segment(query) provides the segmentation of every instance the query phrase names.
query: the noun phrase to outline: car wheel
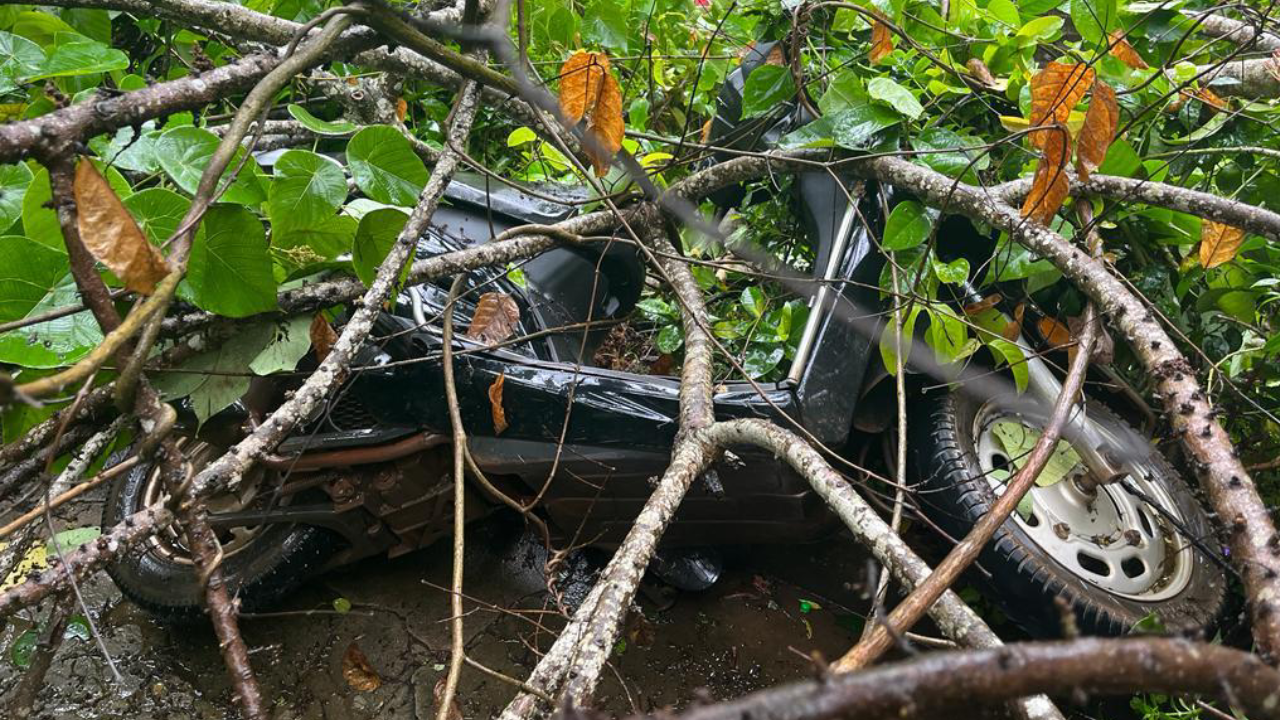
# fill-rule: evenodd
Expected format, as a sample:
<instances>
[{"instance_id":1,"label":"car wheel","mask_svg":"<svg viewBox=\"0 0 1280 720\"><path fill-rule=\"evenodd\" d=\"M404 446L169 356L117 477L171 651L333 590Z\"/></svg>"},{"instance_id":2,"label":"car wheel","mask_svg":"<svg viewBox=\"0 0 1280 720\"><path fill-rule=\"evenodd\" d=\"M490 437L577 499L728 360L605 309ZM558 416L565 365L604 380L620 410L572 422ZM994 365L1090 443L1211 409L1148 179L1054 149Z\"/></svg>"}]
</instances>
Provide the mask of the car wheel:
<instances>
[{"instance_id":1,"label":"car wheel","mask_svg":"<svg viewBox=\"0 0 1280 720\"><path fill-rule=\"evenodd\" d=\"M239 601L244 611L267 609L326 564L342 543L336 534L326 529L304 524L271 524L219 531L223 552L222 572L228 592ZM175 526L168 527L107 567L108 571L125 597L162 619L170 621L190 621L202 617L205 610L204 594L184 539ZM107 529L165 496L160 472L155 465L140 465L116 479L109 492L101 521ZM202 441L182 438L177 443L196 471L222 454L222 450ZM251 491L237 496L227 494L209 499L210 513L235 511L260 506L269 499L257 497ZM269 488L277 486L262 474L273 472L259 467L257 477L246 476L242 488Z\"/></svg>"},{"instance_id":2,"label":"car wheel","mask_svg":"<svg viewBox=\"0 0 1280 720\"><path fill-rule=\"evenodd\" d=\"M1079 629L1086 634L1117 635L1127 632L1152 615L1170 632L1210 631L1223 613L1227 595L1225 573L1218 557L1208 557L1219 548L1207 514L1186 482L1153 447L1146 446L1133 461L1136 470L1122 482L1102 485L1092 499L1069 476L1048 486L1031 488L1027 502L999 529L978 560L985 573L978 583L1008 617L1036 636L1062 635L1062 618L1053 598L1062 597L1074 611ZM920 504L931 519L955 538L963 537L988 509L1016 469L1008 435L1019 427L1038 433L1044 420L1006 410L1007 404L976 400L956 392L933 392L922 398L908 424L914 473L920 481ZM1092 400L1086 407L1086 417L1105 433L1124 432L1128 424ZM1078 464L1074 472L1087 472Z\"/></svg>"}]
</instances>

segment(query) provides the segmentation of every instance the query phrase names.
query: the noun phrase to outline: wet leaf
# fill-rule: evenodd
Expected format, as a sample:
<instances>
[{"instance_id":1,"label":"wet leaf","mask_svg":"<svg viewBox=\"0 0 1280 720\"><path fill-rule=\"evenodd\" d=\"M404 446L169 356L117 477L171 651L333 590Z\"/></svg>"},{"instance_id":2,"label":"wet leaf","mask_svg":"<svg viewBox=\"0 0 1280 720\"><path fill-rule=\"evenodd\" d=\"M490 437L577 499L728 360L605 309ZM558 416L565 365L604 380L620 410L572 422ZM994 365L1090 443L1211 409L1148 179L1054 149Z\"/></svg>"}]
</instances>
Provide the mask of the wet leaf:
<instances>
[{"instance_id":1,"label":"wet leaf","mask_svg":"<svg viewBox=\"0 0 1280 720\"><path fill-rule=\"evenodd\" d=\"M38 635L35 629L29 629L17 637L10 646L10 660L14 666L25 669L29 667L38 642Z\"/></svg>"},{"instance_id":2,"label":"wet leaf","mask_svg":"<svg viewBox=\"0 0 1280 720\"><path fill-rule=\"evenodd\" d=\"M878 64L894 51L894 37L892 31L884 24L878 21L872 21L871 46L868 59L874 64Z\"/></svg>"},{"instance_id":3,"label":"wet leaf","mask_svg":"<svg viewBox=\"0 0 1280 720\"><path fill-rule=\"evenodd\" d=\"M609 61L606 54L578 50L562 66L560 72L560 108L567 121L572 124L576 123L598 104L605 78L609 75Z\"/></svg>"},{"instance_id":4,"label":"wet leaf","mask_svg":"<svg viewBox=\"0 0 1280 720\"><path fill-rule=\"evenodd\" d=\"M352 607L352 604L350 600L344 597L338 597L333 600L332 604L334 611L340 614L345 614L351 611Z\"/></svg>"},{"instance_id":5,"label":"wet leaf","mask_svg":"<svg viewBox=\"0 0 1280 720\"><path fill-rule=\"evenodd\" d=\"M1201 230L1201 242L1199 250L1199 256L1201 264L1206 270L1226 263L1234 259L1245 238L1246 232L1241 229L1206 219L1202 221Z\"/></svg>"},{"instance_id":6,"label":"wet leaf","mask_svg":"<svg viewBox=\"0 0 1280 720\"><path fill-rule=\"evenodd\" d=\"M587 129L587 135L595 140L601 147L597 149L588 147L587 151L597 175L602 177L607 174L613 157L621 147L625 128L622 112L622 96L617 82L611 74L606 73L599 92L599 100L592 113Z\"/></svg>"},{"instance_id":7,"label":"wet leaf","mask_svg":"<svg viewBox=\"0 0 1280 720\"><path fill-rule=\"evenodd\" d=\"M309 336L318 361L323 361L331 351L338 338L337 334L329 324L322 313L317 313L310 322Z\"/></svg>"},{"instance_id":8,"label":"wet leaf","mask_svg":"<svg viewBox=\"0 0 1280 720\"><path fill-rule=\"evenodd\" d=\"M351 688L359 692L371 692L376 690L380 687L382 682L380 677L358 645L353 642L348 647L343 657L343 677Z\"/></svg>"},{"instance_id":9,"label":"wet leaf","mask_svg":"<svg viewBox=\"0 0 1280 720\"><path fill-rule=\"evenodd\" d=\"M481 296L469 327L463 334L467 337L489 345L500 343L513 335L518 324L520 315L518 305L512 297L505 293L495 291L485 293Z\"/></svg>"},{"instance_id":10,"label":"wet leaf","mask_svg":"<svg viewBox=\"0 0 1280 720\"><path fill-rule=\"evenodd\" d=\"M164 258L156 247L149 242L119 198L90 160L83 158L78 162L75 173L74 188L79 232L82 241L91 254L105 265L124 282L127 289L144 294L150 294L158 282L168 274L169 268Z\"/></svg>"},{"instance_id":11,"label":"wet leaf","mask_svg":"<svg viewBox=\"0 0 1280 720\"><path fill-rule=\"evenodd\" d=\"M1094 83L1095 70L1080 64L1066 64L1051 62L1031 79L1032 103L1030 121L1031 127L1050 126L1057 124L1066 124L1070 117L1071 112ZM1030 134L1032 146L1042 149L1050 142L1050 138L1057 133L1053 131L1039 131Z\"/></svg>"},{"instance_id":12,"label":"wet leaf","mask_svg":"<svg viewBox=\"0 0 1280 720\"><path fill-rule=\"evenodd\" d=\"M492 418L494 427L495 435L499 435L507 429L508 425L503 404L503 391L505 379L505 374L500 373L490 386L488 390L488 395L491 405Z\"/></svg>"},{"instance_id":13,"label":"wet leaf","mask_svg":"<svg viewBox=\"0 0 1280 720\"><path fill-rule=\"evenodd\" d=\"M1098 79L1094 84L1091 101L1079 137L1077 151L1077 171L1082 182L1103 163L1119 126L1119 108L1114 90L1106 83Z\"/></svg>"},{"instance_id":14,"label":"wet leaf","mask_svg":"<svg viewBox=\"0 0 1280 720\"><path fill-rule=\"evenodd\" d=\"M1127 40L1123 31L1116 30L1109 33L1110 49L1110 54L1132 69L1144 69L1149 67L1146 63Z\"/></svg>"},{"instance_id":15,"label":"wet leaf","mask_svg":"<svg viewBox=\"0 0 1280 720\"><path fill-rule=\"evenodd\" d=\"M1047 140L1043 148L1044 153L1039 162L1035 174L1032 187L1024 202L1021 212L1023 217L1048 225L1069 194L1069 182L1066 170L1066 162L1069 155L1069 142L1065 128L1060 128L1036 134Z\"/></svg>"}]
</instances>

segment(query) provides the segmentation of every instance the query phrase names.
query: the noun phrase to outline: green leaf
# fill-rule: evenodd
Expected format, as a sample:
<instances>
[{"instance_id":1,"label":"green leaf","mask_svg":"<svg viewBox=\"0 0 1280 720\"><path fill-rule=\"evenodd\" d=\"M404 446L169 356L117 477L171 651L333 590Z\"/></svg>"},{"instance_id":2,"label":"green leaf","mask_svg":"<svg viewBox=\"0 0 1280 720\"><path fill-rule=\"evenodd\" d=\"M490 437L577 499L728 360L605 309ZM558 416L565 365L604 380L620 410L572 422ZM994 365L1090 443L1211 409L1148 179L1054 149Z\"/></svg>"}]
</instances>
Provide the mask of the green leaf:
<instances>
[{"instance_id":1,"label":"green leaf","mask_svg":"<svg viewBox=\"0 0 1280 720\"><path fill-rule=\"evenodd\" d=\"M133 194L124 199L123 203L150 241L154 243L161 243L172 237L190 207L191 201L173 191L162 188L149 188Z\"/></svg>"},{"instance_id":2,"label":"green leaf","mask_svg":"<svg viewBox=\"0 0 1280 720\"><path fill-rule=\"evenodd\" d=\"M260 220L242 207L219 205L209 210L193 244L186 281L193 302L205 310L228 317L243 317L276 309L276 285L267 248L264 229Z\"/></svg>"},{"instance_id":3,"label":"green leaf","mask_svg":"<svg viewBox=\"0 0 1280 720\"><path fill-rule=\"evenodd\" d=\"M683 344L684 340L684 336L681 326L677 324L671 324L663 327L658 334L655 344L660 353L670 354L678 351Z\"/></svg>"},{"instance_id":4,"label":"green leaf","mask_svg":"<svg viewBox=\"0 0 1280 720\"><path fill-rule=\"evenodd\" d=\"M111 15L106 9L77 8L67 8L60 11L61 18L81 34L101 43L110 44L112 40Z\"/></svg>"},{"instance_id":5,"label":"green leaf","mask_svg":"<svg viewBox=\"0 0 1280 720\"><path fill-rule=\"evenodd\" d=\"M348 613L352 608L352 604L350 600L344 597L339 597L332 600L332 605L335 611L340 614Z\"/></svg>"},{"instance_id":6,"label":"green leaf","mask_svg":"<svg viewBox=\"0 0 1280 720\"><path fill-rule=\"evenodd\" d=\"M1098 45L1106 41L1108 32L1118 28L1117 0L1070 0L1070 14L1073 25L1086 44Z\"/></svg>"},{"instance_id":7,"label":"green leaf","mask_svg":"<svg viewBox=\"0 0 1280 720\"><path fill-rule=\"evenodd\" d=\"M24 669L29 667L39 641L39 637L36 629L28 629L11 642L10 649L10 660L14 666Z\"/></svg>"},{"instance_id":8,"label":"green leaf","mask_svg":"<svg viewBox=\"0 0 1280 720\"><path fill-rule=\"evenodd\" d=\"M1014 378L1016 388L1019 393L1025 392L1029 382L1029 370L1027 365L1025 353L1020 346L1001 337L988 337L987 344L995 353L1007 363Z\"/></svg>"},{"instance_id":9,"label":"green leaf","mask_svg":"<svg viewBox=\"0 0 1280 720\"><path fill-rule=\"evenodd\" d=\"M768 304L768 299L760 286L749 286L742 291L740 298L742 306L755 317L758 318L762 316Z\"/></svg>"},{"instance_id":10,"label":"green leaf","mask_svg":"<svg viewBox=\"0 0 1280 720\"><path fill-rule=\"evenodd\" d=\"M0 237L0 319L13 320L80 303L78 290L70 274L66 254L59 249L24 237ZM77 360L102 341L102 335L91 313L86 310L68 316L0 334L0 362L35 368L59 367Z\"/></svg>"},{"instance_id":11,"label":"green leaf","mask_svg":"<svg viewBox=\"0 0 1280 720\"><path fill-rule=\"evenodd\" d=\"M58 45L38 70L36 75L28 77L25 81L35 81L57 77L77 76L126 69L129 65L129 58L125 53L102 43L90 40L83 40Z\"/></svg>"},{"instance_id":12,"label":"green leaf","mask_svg":"<svg viewBox=\"0 0 1280 720\"><path fill-rule=\"evenodd\" d=\"M1017 4L1019 11L1022 16L1037 19L1049 12L1058 9L1061 5L1061 0L1019 0Z\"/></svg>"},{"instance_id":13,"label":"green leaf","mask_svg":"<svg viewBox=\"0 0 1280 720\"><path fill-rule=\"evenodd\" d=\"M292 117L305 127L313 132L323 135L346 135L356 131L358 126L346 120L326 121L315 117L305 107L295 104L288 104L287 109Z\"/></svg>"},{"instance_id":14,"label":"green leaf","mask_svg":"<svg viewBox=\"0 0 1280 720\"><path fill-rule=\"evenodd\" d=\"M848 149L858 150L866 147L877 133L898 123L900 119L897 113L887 108L867 102L863 102L852 106L846 110L831 116L831 136L837 144Z\"/></svg>"},{"instance_id":15,"label":"green leaf","mask_svg":"<svg viewBox=\"0 0 1280 720\"><path fill-rule=\"evenodd\" d=\"M317 255L327 260L331 260L344 253L352 251L358 224L356 219L348 215L335 215L309 225L300 227L289 225L272 227L271 244L273 248L286 250L301 247L310 248Z\"/></svg>"},{"instance_id":16,"label":"green leaf","mask_svg":"<svg viewBox=\"0 0 1280 720\"><path fill-rule=\"evenodd\" d=\"M891 315L881 335L879 346L882 362L890 374L896 375L898 338L897 328ZM906 367L914 341L914 330L919 316L923 308L919 305L915 305L904 318L901 344L902 348L902 365Z\"/></svg>"},{"instance_id":17,"label":"green leaf","mask_svg":"<svg viewBox=\"0 0 1280 720\"><path fill-rule=\"evenodd\" d=\"M276 323L273 328L274 333L270 342L250 363L249 367L257 375L268 375L278 372L287 372L295 369L299 360L307 353L311 346L309 331L312 318L304 315L294 317L283 323Z\"/></svg>"},{"instance_id":18,"label":"green leaf","mask_svg":"<svg viewBox=\"0 0 1280 720\"><path fill-rule=\"evenodd\" d=\"M851 70L845 70L836 74L819 100L819 107L824 115L835 113L847 109L860 98L862 82L858 74Z\"/></svg>"},{"instance_id":19,"label":"green leaf","mask_svg":"<svg viewBox=\"0 0 1280 720\"><path fill-rule=\"evenodd\" d=\"M0 94L17 88L21 79L36 74L46 61L46 55L39 45L23 37L6 32L0 31Z\"/></svg>"},{"instance_id":20,"label":"green leaf","mask_svg":"<svg viewBox=\"0 0 1280 720\"><path fill-rule=\"evenodd\" d=\"M312 226L329 217L333 217L347 196L347 186L344 171L336 161L309 151L294 149L286 152L278 158L274 166L275 179L269 189L267 210L274 229L293 226Z\"/></svg>"},{"instance_id":21,"label":"green leaf","mask_svg":"<svg viewBox=\"0 0 1280 720\"><path fill-rule=\"evenodd\" d=\"M96 153L113 167L149 174L162 170L156 152L156 144L162 133L155 130L155 121L148 121L142 125L142 134L136 138L133 128L125 127L118 129L113 137L101 136L91 139L89 145Z\"/></svg>"},{"instance_id":22,"label":"green leaf","mask_svg":"<svg viewBox=\"0 0 1280 720\"><path fill-rule=\"evenodd\" d=\"M765 64L757 67L748 77L743 88L743 119L755 117L774 110L791 99L795 93L794 81L790 69L779 65Z\"/></svg>"},{"instance_id":23,"label":"green leaf","mask_svg":"<svg viewBox=\"0 0 1280 720\"><path fill-rule=\"evenodd\" d=\"M22 213L23 199L31 182L33 175L24 163L11 165L0 165L0 234L8 231L21 217Z\"/></svg>"},{"instance_id":24,"label":"green leaf","mask_svg":"<svg viewBox=\"0 0 1280 720\"><path fill-rule=\"evenodd\" d=\"M1142 166L1141 161L1136 151L1128 141L1118 137L1111 144L1103 162L1096 171L1100 174L1133 177Z\"/></svg>"},{"instance_id":25,"label":"green leaf","mask_svg":"<svg viewBox=\"0 0 1280 720\"><path fill-rule=\"evenodd\" d=\"M75 35L79 34L73 27L51 13L36 11L27 11L19 13L10 30L14 33L47 48L55 43L56 36L60 33Z\"/></svg>"},{"instance_id":26,"label":"green leaf","mask_svg":"<svg viewBox=\"0 0 1280 720\"><path fill-rule=\"evenodd\" d=\"M507 142L507 147L518 147L527 144L536 140L538 135L530 128L522 126L514 130L508 135Z\"/></svg>"},{"instance_id":27,"label":"green leaf","mask_svg":"<svg viewBox=\"0 0 1280 720\"><path fill-rule=\"evenodd\" d=\"M948 305L936 305L927 309L930 321L925 340L933 348L936 361L941 364L951 363L967 355L968 330L965 324Z\"/></svg>"},{"instance_id":28,"label":"green leaf","mask_svg":"<svg viewBox=\"0 0 1280 720\"><path fill-rule=\"evenodd\" d=\"M371 286L378 272L378 268L386 258L409 217L403 212L396 209L378 209L367 214L360 220L355 236L352 262L357 276L366 286Z\"/></svg>"},{"instance_id":29,"label":"green leaf","mask_svg":"<svg viewBox=\"0 0 1280 720\"><path fill-rule=\"evenodd\" d=\"M1049 42L1057 37L1064 23L1061 17L1034 13L1033 18L1022 26L1016 35L1025 46L1033 46L1039 43ZM1056 9L1060 4L1059 0L1052 0L1051 8ZM1028 9L1022 8L1022 14L1029 14Z\"/></svg>"},{"instance_id":30,"label":"green leaf","mask_svg":"<svg viewBox=\"0 0 1280 720\"><path fill-rule=\"evenodd\" d=\"M909 119L918 119L925 109L909 90L886 76L878 76L868 81L867 90L870 97L887 104Z\"/></svg>"},{"instance_id":31,"label":"green leaf","mask_svg":"<svg viewBox=\"0 0 1280 720\"><path fill-rule=\"evenodd\" d=\"M379 202L408 207L415 205L419 194L428 179L428 173L422 161L414 152L408 140L396 129L383 125L365 127L353 137L348 145L347 158L353 176L360 189L370 198Z\"/></svg>"},{"instance_id":32,"label":"green leaf","mask_svg":"<svg viewBox=\"0 0 1280 720\"><path fill-rule=\"evenodd\" d=\"M22 199L22 218L23 234L30 239L65 253L65 246L56 212L51 208L52 197L48 172L42 166L34 173Z\"/></svg>"},{"instance_id":33,"label":"green leaf","mask_svg":"<svg viewBox=\"0 0 1280 720\"><path fill-rule=\"evenodd\" d=\"M581 28L583 38L587 43L600 45L613 51L625 52L629 50L629 36L630 30L626 8L604 0L586 3Z\"/></svg>"},{"instance_id":34,"label":"green leaf","mask_svg":"<svg viewBox=\"0 0 1280 720\"><path fill-rule=\"evenodd\" d=\"M887 251L905 250L918 246L928 238L932 230L933 220L929 211L920 203L913 201L904 201L897 204L892 211L886 224L881 248Z\"/></svg>"},{"instance_id":35,"label":"green leaf","mask_svg":"<svg viewBox=\"0 0 1280 720\"><path fill-rule=\"evenodd\" d=\"M760 379L775 369L784 357L784 348L779 345L768 345L752 344L742 361L743 368L751 379Z\"/></svg>"},{"instance_id":36,"label":"green leaf","mask_svg":"<svg viewBox=\"0 0 1280 720\"><path fill-rule=\"evenodd\" d=\"M1003 447L1015 466L1021 471L1029 459L1029 455L1042 434L1041 430L1028 427L1019 422L1001 419L992 426L992 431ZM1059 440L1045 467L1037 478L1035 484L1040 487L1048 487L1067 477L1082 463L1078 455L1067 441Z\"/></svg>"},{"instance_id":37,"label":"green leaf","mask_svg":"<svg viewBox=\"0 0 1280 720\"><path fill-rule=\"evenodd\" d=\"M25 317L69 271L67 256L63 253L21 236L0 237L0 321L9 321Z\"/></svg>"},{"instance_id":38,"label":"green leaf","mask_svg":"<svg viewBox=\"0 0 1280 720\"><path fill-rule=\"evenodd\" d=\"M181 372L155 374L153 382L167 401L189 396L192 408L200 424L242 397L249 390L250 380L246 372L247 367L271 342L275 333L275 322L254 322L244 327L219 347L191 358L181 366Z\"/></svg>"},{"instance_id":39,"label":"green leaf","mask_svg":"<svg viewBox=\"0 0 1280 720\"><path fill-rule=\"evenodd\" d=\"M647 321L656 323L673 322L679 319L679 314L671 305L659 298L647 298L637 303L636 308Z\"/></svg>"},{"instance_id":40,"label":"green leaf","mask_svg":"<svg viewBox=\"0 0 1280 720\"><path fill-rule=\"evenodd\" d=\"M968 278L970 270L969 261L965 258L960 258L948 263L944 263L936 257L931 257L934 274L941 282L955 284L965 282Z\"/></svg>"},{"instance_id":41,"label":"green leaf","mask_svg":"<svg viewBox=\"0 0 1280 720\"><path fill-rule=\"evenodd\" d=\"M954 178L959 178L966 172L986 170L990 164L990 155L982 149L968 149L952 153L942 153L926 152L916 155L916 159L932 169ZM913 138L913 145L915 149L923 151L956 148L980 148L987 143L976 137L962 134L943 128L929 128L917 133Z\"/></svg>"},{"instance_id":42,"label":"green leaf","mask_svg":"<svg viewBox=\"0 0 1280 720\"><path fill-rule=\"evenodd\" d=\"M190 194L195 194L202 174L219 144L219 138L210 131L190 126L182 126L164 132L157 142L156 151L160 165L181 189ZM231 186L219 199L223 202L251 205L260 204L266 197L258 178L259 169L255 160L249 158ZM225 176L239 167L244 151L241 147L229 164L218 185L225 181Z\"/></svg>"},{"instance_id":43,"label":"green leaf","mask_svg":"<svg viewBox=\"0 0 1280 720\"><path fill-rule=\"evenodd\" d=\"M74 639L82 642L86 642L92 639L92 633L87 620L84 615L77 614L70 618L64 631L63 639Z\"/></svg>"},{"instance_id":44,"label":"green leaf","mask_svg":"<svg viewBox=\"0 0 1280 720\"><path fill-rule=\"evenodd\" d=\"M46 543L46 553L48 558L57 557L59 547L64 554L98 538L101 534L101 530L96 527L82 527L59 531L52 539Z\"/></svg>"}]
</instances>

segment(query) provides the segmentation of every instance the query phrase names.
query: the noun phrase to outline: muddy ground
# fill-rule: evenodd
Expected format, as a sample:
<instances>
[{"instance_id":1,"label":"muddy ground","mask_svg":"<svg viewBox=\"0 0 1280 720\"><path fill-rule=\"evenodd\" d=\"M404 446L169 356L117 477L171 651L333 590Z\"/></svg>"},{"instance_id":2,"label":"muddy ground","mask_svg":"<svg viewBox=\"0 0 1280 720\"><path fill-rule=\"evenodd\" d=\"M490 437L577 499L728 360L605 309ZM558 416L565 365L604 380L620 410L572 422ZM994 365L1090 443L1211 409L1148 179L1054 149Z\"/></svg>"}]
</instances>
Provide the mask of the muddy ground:
<instances>
[{"instance_id":1,"label":"muddy ground","mask_svg":"<svg viewBox=\"0 0 1280 720\"><path fill-rule=\"evenodd\" d=\"M680 594L658 583L647 584L597 698L603 709L618 714L684 706L701 698L723 699L814 673L812 654L835 658L857 637L867 605L861 590L869 569L866 554L850 541L838 537L815 546L728 549L726 576L710 591ZM443 544L393 560L375 559L317 578L291 597L278 613L241 622L254 666L277 719L323 720L434 718L433 690L444 674L448 643L449 549ZM89 602L122 680L115 682L94 642L70 637L58 655L42 697L42 718L212 720L231 717L230 690L213 635L205 626L166 627L120 597L108 580L96 579L87 589ZM523 678L550 641L555 619L549 612L541 549L509 518L498 517L472 527L467 538L466 629L469 655L492 669ZM465 718L488 718L511 698L513 687L467 668L459 692ZM11 687L17 676L11 657L12 643L28 626L16 621L0 632L0 686ZM381 686L370 691L370 676L344 677L343 658L353 644L365 655ZM585 583L566 583L568 600L584 591Z\"/></svg>"}]
</instances>

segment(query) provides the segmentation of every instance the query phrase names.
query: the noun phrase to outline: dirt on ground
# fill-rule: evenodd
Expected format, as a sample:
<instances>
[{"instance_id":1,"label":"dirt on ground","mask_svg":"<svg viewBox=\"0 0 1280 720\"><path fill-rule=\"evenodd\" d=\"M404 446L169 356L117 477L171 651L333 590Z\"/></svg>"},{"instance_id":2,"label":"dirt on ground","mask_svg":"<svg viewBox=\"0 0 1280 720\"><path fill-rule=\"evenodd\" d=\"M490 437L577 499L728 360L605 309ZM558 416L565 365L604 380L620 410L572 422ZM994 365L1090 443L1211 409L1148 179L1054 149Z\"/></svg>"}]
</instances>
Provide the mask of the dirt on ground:
<instances>
[{"instance_id":1,"label":"dirt on ground","mask_svg":"<svg viewBox=\"0 0 1280 720\"><path fill-rule=\"evenodd\" d=\"M706 699L724 699L815 673L814 657L834 658L847 649L861 630L868 565L865 553L848 540L837 537L815 546L727 548L725 576L709 591L679 592L656 581L644 585L596 699L603 710L619 715L686 705ZM373 559L317 578L292 595L278 612L245 618L241 625L263 690L278 720L341 720L434 718L434 690L445 674L448 643L450 549L444 543L393 560ZM121 679L115 680L96 643L82 635L67 638L48 676L38 717L63 719L212 720L234 717L229 683L211 630L205 625L165 626L121 597L105 576L88 583L85 596ZM472 527L467 536L465 624L469 656L498 672L523 679L549 644L560 622L542 576L545 554L516 521L498 516ZM458 693L464 718L491 717L514 695L513 686L466 667ZM0 630L0 687L12 687L20 672L13 664L14 643L32 624L19 618ZM559 586L566 604L582 596L605 556L588 551ZM367 666L354 662L357 651L367 658Z\"/></svg>"}]
</instances>

